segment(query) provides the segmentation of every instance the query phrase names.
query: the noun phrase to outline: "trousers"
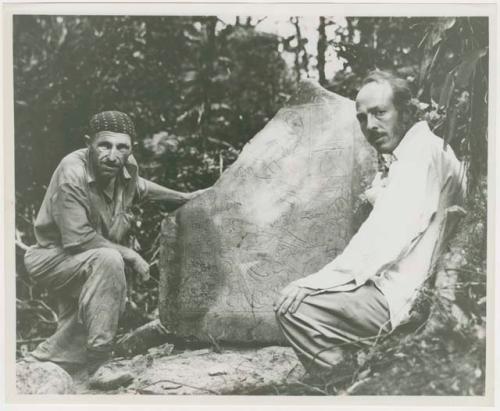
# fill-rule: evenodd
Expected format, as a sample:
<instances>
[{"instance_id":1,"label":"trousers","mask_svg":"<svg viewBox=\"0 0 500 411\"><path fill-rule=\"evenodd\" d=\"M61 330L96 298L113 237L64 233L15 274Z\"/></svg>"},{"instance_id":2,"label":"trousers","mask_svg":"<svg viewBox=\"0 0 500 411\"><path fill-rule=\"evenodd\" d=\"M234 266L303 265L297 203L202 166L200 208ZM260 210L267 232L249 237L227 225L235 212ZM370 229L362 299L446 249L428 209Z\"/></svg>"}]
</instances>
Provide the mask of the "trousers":
<instances>
[{"instance_id":1,"label":"trousers","mask_svg":"<svg viewBox=\"0 0 500 411\"><path fill-rule=\"evenodd\" d=\"M124 261L119 252L109 248L99 248L72 255L61 248L45 248L34 246L27 251L24 258L26 267L35 283L42 285L56 297L58 308L58 323L55 333L39 345L32 353L33 357L43 361L71 364L86 364L90 352L110 352L118 327L119 316L124 312L126 301L126 282Z\"/></svg>"},{"instance_id":2,"label":"trousers","mask_svg":"<svg viewBox=\"0 0 500 411\"><path fill-rule=\"evenodd\" d=\"M306 296L294 313L287 312L282 314L277 311L276 315L279 326L300 360L308 371L315 373L328 372L332 370L343 361L346 350L353 350L370 344L378 335L391 331L389 309L384 296L372 282L367 283L350 291L337 291L325 290L320 293Z\"/></svg>"}]
</instances>

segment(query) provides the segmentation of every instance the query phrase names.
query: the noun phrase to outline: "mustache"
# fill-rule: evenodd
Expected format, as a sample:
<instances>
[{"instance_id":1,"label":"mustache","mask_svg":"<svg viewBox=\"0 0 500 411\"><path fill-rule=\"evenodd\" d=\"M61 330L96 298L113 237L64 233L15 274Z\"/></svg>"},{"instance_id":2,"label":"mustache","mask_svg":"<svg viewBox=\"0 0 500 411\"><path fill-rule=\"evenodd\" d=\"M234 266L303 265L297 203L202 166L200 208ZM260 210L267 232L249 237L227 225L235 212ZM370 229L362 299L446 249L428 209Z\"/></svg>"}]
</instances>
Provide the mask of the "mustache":
<instances>
[{"instance_id":1,"label":"mustache","mask_svg":"<svg viewBox=\"0 0 500 411\"><path fill-rule=\"evenodd\" d=\"M117 167L122 165L123 161L119 157L115 157L112 159L111 159L107 156L103 156L99 158L99 162L104 165L112 167Z\"/></svg>"},{"instance_id":2,"label":"mustache","mask_svg":"<svg viewBox=\"0 0 500 411\"><path fill-rule=\"evenodd\" d=\"M112 168L119 168L121 166L121 162L118 160L116 161L101 161L101 164L107 167Z\"/></svg>"},{"instance_id":3,"label":"mustache","mask_svg":"<svg viewBox=\"0 0 500 411\"><path fill-rule=\"evenodd\" d=\"M381 137L386 135L386 133L382 132L373 131L369 131L368 134L369 139L374 140L375 140Z\"/></svg>"}]
</instances>

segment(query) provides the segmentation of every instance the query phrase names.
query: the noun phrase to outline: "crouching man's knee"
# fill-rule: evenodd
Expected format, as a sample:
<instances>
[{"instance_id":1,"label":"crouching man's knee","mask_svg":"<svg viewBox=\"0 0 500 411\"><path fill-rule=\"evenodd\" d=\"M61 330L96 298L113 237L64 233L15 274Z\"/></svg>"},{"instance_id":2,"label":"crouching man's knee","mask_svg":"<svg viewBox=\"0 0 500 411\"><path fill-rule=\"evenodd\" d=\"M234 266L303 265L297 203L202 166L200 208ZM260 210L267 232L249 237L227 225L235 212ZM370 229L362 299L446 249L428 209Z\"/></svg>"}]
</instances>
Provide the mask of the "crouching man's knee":
<instances>
[{"instance_id":1,"label":"crouching man's knee","mask_svg":"<svg viewBox=\"0 0 500 411\"><path fill-rule=\"evenodd\" d=\"M113 281L116 286L126 287L125 270L125 264L123 258L119 252L111 248L99 248L94 250L92 257L93 274L97 275L102 278L103 281Z\"/></svg>"},{"instance_id":2,"label":"crouching man's knee","mask_svg":"<svg viewBox=\"0 0 500 411\"><path fill-rule=\"evenodd\" d=\"M115 268L118 270L120 269L124 269L124 262L123 258L120 253L116 250L111 248L97 248L94 252L94 259L100 262L100 264Z\"/></svg>"}]
</instances>

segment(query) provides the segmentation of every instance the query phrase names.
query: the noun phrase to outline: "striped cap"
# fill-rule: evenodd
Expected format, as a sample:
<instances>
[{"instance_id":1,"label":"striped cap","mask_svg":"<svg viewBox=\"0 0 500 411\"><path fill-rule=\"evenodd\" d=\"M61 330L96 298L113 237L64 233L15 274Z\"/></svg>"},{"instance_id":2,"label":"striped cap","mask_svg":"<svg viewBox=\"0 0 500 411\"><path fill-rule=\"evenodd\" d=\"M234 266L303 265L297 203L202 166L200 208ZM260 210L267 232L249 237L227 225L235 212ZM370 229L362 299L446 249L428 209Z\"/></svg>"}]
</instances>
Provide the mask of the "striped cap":
<instances>
[{"instance_id":1,"label":"striped cap","mask_svg":"<svg viewBox=\"0 0 500 411\"><path fill-rule=\"evenodd\" d=\"M131 118L127 114L117 111L104 111L93 116L90 121L89 126L89 130L92 135L102 131L109 131L119 133L127 134L134 140L136 136L135 128Z\"/></svg>"}]
</instances>

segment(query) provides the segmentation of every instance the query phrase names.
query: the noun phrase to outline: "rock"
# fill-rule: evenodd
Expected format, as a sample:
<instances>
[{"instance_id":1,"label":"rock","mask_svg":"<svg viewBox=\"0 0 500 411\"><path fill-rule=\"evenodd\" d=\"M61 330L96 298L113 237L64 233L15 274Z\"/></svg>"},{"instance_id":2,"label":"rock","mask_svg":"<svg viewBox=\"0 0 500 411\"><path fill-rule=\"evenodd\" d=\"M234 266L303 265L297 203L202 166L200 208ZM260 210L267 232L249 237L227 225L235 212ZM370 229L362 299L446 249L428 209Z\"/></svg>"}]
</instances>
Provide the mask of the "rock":
<instances>
[{"instance_id":1,"label":"rock","mask_svg":"<svg viewBox=\"0 0 500 411\"><path fill-rule=\"evenodd\" d=\"M127 389L127 393L185 395L192 394L201 395L212 394L239 395L252 394L271 387L279 387L296 383L304 376L305 371L290 347L271 346L259 349L235 350L237 349L225 350L220 354L207 350L188 351L177 355L156 359L152 366L144 370Z\"/></svg>"},{"instance_id":2,"label":"rock","mask_svg":"<svg viewBox=\"0 0 500 411\"><path fill-rule=\"evenodd\" d=\"M227 375L228 372L226 370L222 369L216 367L208 371L208 375L210 376Z\"/></svg>"},{"instance_id":3,"label":"rock","mask_svg":"<svg viewBox=\"0 0 500 411\"><path fill-rule=\"evenodd\" d=\"M166 343L157 347L153 347L149 349L148 350L148 354L153 357L167 356L171 355L174 349L175 348L173 344Z\"/></svg>"},{"instance_id":4,"label":"rock","mask_svg":"<svg viewBox=\"0 0 500 411\"><path fill-rule=\"evenodd\" d=\"M99 368L89 381L89 388L106 391L116 389L119 387L125 386L129 384L133 381L134 377L127 365L118 362L109 363Z\"/></svg>"},{"instance_id":5,"label":"rock","mask_svg":"<svg viewBox=\"0 0 500 411\"><path fill-rule=\"evenodd\" d=\"M164 344L169 335L168 331L161 323L159 319L156 319L124 335L116 344L114 349L115 355L129 357L141 353L145 353L149 348Z\"/></svg>"},{"instance_id":6,"label":"rock","mask_svg":"<svg viewBox=\"0 0 500 411\"><path fill-rule=\"evenodd\" d=\"M18 394L70 394L74 393L73 381L70 375L63 369L54 363L50 362L45 362L33 361L31 362L21 361L16 364L16 388Z\"/></svg>"},{"instance_id":7,"label":"rock","mask_svg":"<svg viewBox=\"0 0 500 411\"><path fill-rule=\"evenodd\" d=\"M374 174L376 158L374 150L367 144L356 121L354 102L326 90L310 82L303 82L297 95L245 146L236 162L227 169L211 189L182 207L163 221L160 255L160 319L168 330L180 337L190 337L216 345L219 340L228 344L283 344L284 339L276 323L272 305L279 292L290 282L315 272L332 260L347 244L353 233L353 201Z\"/></svg>"}]
</instances>

